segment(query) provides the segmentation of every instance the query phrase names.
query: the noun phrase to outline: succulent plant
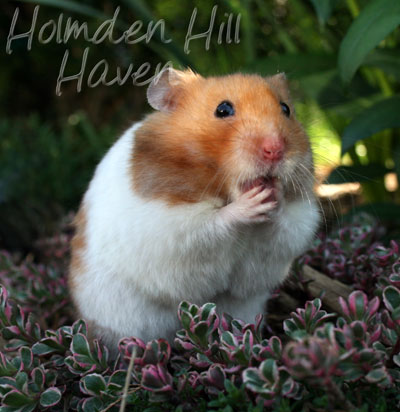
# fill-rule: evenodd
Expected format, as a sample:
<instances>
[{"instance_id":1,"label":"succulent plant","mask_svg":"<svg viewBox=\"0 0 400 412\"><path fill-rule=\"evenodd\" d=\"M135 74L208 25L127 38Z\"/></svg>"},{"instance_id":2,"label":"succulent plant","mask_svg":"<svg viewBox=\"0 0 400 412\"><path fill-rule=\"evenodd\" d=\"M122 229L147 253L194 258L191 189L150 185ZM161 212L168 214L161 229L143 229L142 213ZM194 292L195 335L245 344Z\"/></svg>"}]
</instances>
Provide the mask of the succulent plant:
<instances>
[{"instance_id":1,"label":"succulent plant","mask_svg":"<svg viewBox=\"0 0 400 412\"><path fill-rule=\"evenodd\" d=\"M182 326L173 343L162 339L145 342L136 337L126 337L120 341L117 358L111 357L108 349L100 342L89 338L84 320L71 321L65 274L69 236L60 236L42 243L48 249L46 265L37 264L27 259L22 260L5 252L0 252L0 326L2 341L0 355L0 389L1 411L118 411L122 401L127 405L127 410L148 411L260 411L264 410L287 411L340 409L359 410L378 410L368 399L371 394L381 400L376 405L384 404L387 411L400 408L400 248L396 242L385 245L379 241L383 230L369 216L358 216L352 224L318 238L313 246L293 267L298 270L305 262L334 278L351 285L355 290L346 298L339 298L340 313L328 313L319 298L304 302L304 307L298 307L283 324L284 334L263 336L261 315L250 325L225 314L219 316L215 304L209 303L200 306L184 301L176 310Z\"/></svg>"}]
</instances>

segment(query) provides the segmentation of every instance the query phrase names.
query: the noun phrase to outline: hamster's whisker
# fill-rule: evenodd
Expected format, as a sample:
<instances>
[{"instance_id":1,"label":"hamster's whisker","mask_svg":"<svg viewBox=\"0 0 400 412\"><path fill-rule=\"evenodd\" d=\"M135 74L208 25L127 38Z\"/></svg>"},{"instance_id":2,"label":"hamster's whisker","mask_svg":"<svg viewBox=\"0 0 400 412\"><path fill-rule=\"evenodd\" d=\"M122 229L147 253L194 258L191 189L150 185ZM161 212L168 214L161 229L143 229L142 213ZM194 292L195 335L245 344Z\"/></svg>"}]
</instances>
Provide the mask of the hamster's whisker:
<instances>
[{"instance_id":1,"label":"hamster's whisker","mask_svg":"<svg viewBox=\"0 0 400 412\"><path fill-rule=\"evenodd\" d=\"M219 197L220 194L223 187L223 186L228 178L229 177L228 173L225 172L218 186L214 195L216 196L214 197Z\"/></svg>"},{"instance_id":2,"label":"hamster's whisker","mask_svg":"<svg viewBox=\"0 0 400 412\"><path fill-rule=\"evenodd\" d=\"M318 196L314 196L317 201L322 214L323 220L324 220L325 232L326 234L328 231L328 227L327 218L321 201ZM300 167L301 165L303 169L300 174L304 173L309 176L313 178L314 182L316 180L313 174L301 163L299 163ZM332 199L327 198L330 203L334 211L338 225L339 223L339 219L335 208L331 200Z\"/></svg>"},{"instance_id":3,"label":"hamster's whisker","mask_svg":"<svg viewBox=\"0 0 400 412\"><path fill-rule=\"evenodd\" d=\"M297 179L295 174L294 174L290 176L292 180L293 181L294 181L299 190L301 196L303 201L305 201L304 195L303 192L303 186L299 183L298 179Z\"/></svg>"},{"instance_id":4,"label":"hamster's whisker","mask_svg":"<svg viewBox=\"0 0 400 412\"><path fill-rule=\"evenodd\" d=\"M327 199L332 208L332 209L334 213L336 222L339 228L341 225L340 219L335 206L333 202L330 197L327 197ZM305 173L310 174L312 173L303 166ZM339 204L341 208L341 202L340 198L338 199L339 203ZM352 199L353 207L354 205L354 200ZM337 172L341 175L341 171ZM320 202L321 207L322 207L322 203ZM318 200L318 197L317 198Z\"/></svg>"},{"instance_id":5,"label":"hamster's whisker","mask_svg":"<svg viewBox=\"0 0 400 412\"><path fill-rule=\"evenodd\" d=\"M291 181L293 189L294 189L295 195L297 195L297 190L292 177L290 174L289 177Z\"/></svg>"},{"instance_id":6,"label":"hamster's whisker","mask_svg":"<svg viewBox=\"0 0 400 412\"><path fill-rule=\"evenodd\" d=\"M312 205L308 192L307 188L305 187L305 183L302 181L295 175L294 178L296 182L300 187L301 192L302 190L303 189L306 196L308 200L310 207L312 206Z\"/></svg>"},{"instance_id":7,"label":"hamster's whisker","mask_svg":"<svg viewBox=\"0 0 400 412\"><path fill-rule=\"evenodd\" d=\"M224 170L220 168L214 174L214 176L209 181L205 188L200 196L200 201L202 200L206 193L208 189L215 181L220 173L223 172L224 174Z\"/></svg>"}]
</instances>

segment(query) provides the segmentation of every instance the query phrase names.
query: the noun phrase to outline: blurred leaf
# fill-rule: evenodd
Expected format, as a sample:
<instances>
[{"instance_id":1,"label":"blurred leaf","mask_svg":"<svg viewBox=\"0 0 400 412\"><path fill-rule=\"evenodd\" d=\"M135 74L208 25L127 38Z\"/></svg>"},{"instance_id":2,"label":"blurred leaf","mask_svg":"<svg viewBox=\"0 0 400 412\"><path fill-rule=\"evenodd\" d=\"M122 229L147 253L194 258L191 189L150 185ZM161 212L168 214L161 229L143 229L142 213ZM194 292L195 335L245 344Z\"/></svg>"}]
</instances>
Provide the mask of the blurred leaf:
<instances>
[{"instance_id":1,"label":"blurred leaf","mask_svg":"<svg viewBox=\"0 0 400 412\"><path fill-rule=\"evenodd\" d=\"M146 25L157 20L150 10L147 6L145 2L141 0L122 0ZM182 48L178 47L174 41L167 43L161 43L160 29L155 32L154 39L162 44L162 48L166 48L180 63L186 66L191 66L192 69L195 69L194 63L190 60L188 56L183 52ZM169 32L165 29L165 38L167 39L171 37ZM162 53L162 49L157 52ZM146 42L146 44L150 44L151 43Z\"/></svg>"},{"instance_id":2,"label":"blurred leaf","mask_svg":"<svg viewBox=\"0 0 400 412\"><path fill-rule=\"evenodd\" d=\"M395 168L395 170L397 177L398 182L400 183L400 139L397 139L397 140L394 145L393 156Z\"/></svg>"},{"instance_id":3,"label":"blurred leaf","mask_svg":"<svg viewBox=\"0 0 400 412\"><path fill-rule=\"evenodd\" d=\"M50 388L49 388L41 394L40 401L41 406L46 407L46 408L51 407L55 405L61 400L61 395L62 397L60 390L54 387Z\"/></svg>"},{"instance_id":4,"label":"blurred leaf","mask_svg":"<svg viewBox=\"0 0 400 412\"><path fill-rule=\"evenodd\" d=\"M400 24L400 0L373 0L363 9L357 18L352 24L346 34L340 46L338 62L341 77L343 81L349 82L358 68L363 62L367 54L383 40L390 33Z\"/></svg>"},{"instance_id":5,"label":"blurred leaf","mask_svg":"<svg viewBox=\"0 0 400 412\"><path fill-rule=\"evenodd\" d=\"M105 20L111 17L92 7L70 0L20 0L27 3L33 3L39 5L43 5L55 7L60 8L88 16L89 17Z\"/></svg>"},{"instance_id":6,"label":"blurred leaf","mask_svg":"<svg viewBox=\"0 0 400 412\"><path fill-rule=\"evenodd\" d=\"M394 312L396 309L400 307L400 290L393 286L389 286L384 289L383 293L383 297L385 305L390 312Z\"/></svg>"},{"instance_id":7,"label":"blurred leaf","mask_svg":"<svg viewBox=\"0 0 400 412\"><path fill-rule=\"evenodd\" d=\"M337 3L337 0L310 0L313 5L317 15L319 21L321 25L325 25L326 22L330 17Z\"/></svg>"},{"instance_id":8,"label":"blurred leaf","mask_svg":"<svg viewBox=\"0 0 400 412\"><path fill-rule=\"evenodd\" d=\"M355 207L349 212L345 218L346 221L351 216L364 212L381 219L384 220L400 221L400 205L392 203L385 203L372 203Z\"/></svg>"},{"instance_id":9,"label":"blurred leaf","mask_svg":"<svg viewBox=\"0 0 400 412\"><path fill-rule=\"evenodd\" d=\"M257 72L263 75L272 75L278 72L284 72L292 79L296 79L316 73L318 73L335 68L336 60L336 56L333 54L287 54L281 55L273 56L257 60L248 70L253 72Z\"/></svg>"},{"instance_id":10,"label":"blurred leaf","mask_svg":"<svg viewBox=\"0 0 400 412\"><path fill-rule=\"evenodd\" d=\"M331 184L339 184L353 182L369 182L375 179L380 178L391 170L387 168L380 164L371 164L367 165L359 165L345 166L343 165L339 166L332 171L324 183Z\"/></svg>"},{"instance_id":11,"label":"blurred leaf","mask_svg":"<svg viewBox=\"0 0 400 412\"><path fill-rule=\"evenodd\" d=\"M368 108L355 117L349 125L345 129L342 136L342 154L346 153L357 141L368 137L380 131L390 128L400 127L400 117L399 113L400 101L400 96L395 96L379 102Z\"/></svg>"},{"instance_id":12,"label":"blurred leaf","mask_svg":"<svg viewBox=\"0 0 400 412\"><path fill-rule=\"evenodd\" d=\"M376 67L381 69L387 74L392 75L398 80L400 80L400 49L389 49L391 50L383 49L377 49L368 55L364 61L365 65Z\"/></svg>"},{"instance_id":13,"label":"blurred leaf","mask_svg":"<svg viewBox=\"0 0 400 412\"><path fill-rule=\"evenodd\" d=\"M70 0L20 0L24 2L55 7L74 12L104 21L112 18L112 16L106 14L92 7ZM190 60L186 54L172 41L168 43L161 43L160 30L155 31L153 39L157 41L160 44L156 44L147 41L143 43L145 45L156 52L161 55L166 53L162 51L168 50L172 57L174 58L182 64L194 68L194 64ZM157 20L152 14L145 4L145 3L140 0L125 0L124 2L141 20L142 18L144 24L148 24L152 21L156 21ZM120 18L123 13L120 13L116 25L120 30L127 30L131 26ZM166 30L165 37L167 40L170 36Z\"/></svg>"},{"instance_id":14,"label":"blurred leaf","mask_svg":"<svg viewBox=\"0 0 400 412\"><path fill-rule=\"evenodd\" d=\"M340 76L336 68L324 71L318 71L308 75L305 67L305 75L293 80L293 86L296 86L296 80L300 87L300 92L309 98L316 100L320 106L326 109L333 109L341 111L346 118L351 117L353 112L356 113L360 111L360 101L365 98L372 103L378 98L382 98L380 93L376 88L372 86L360 75L356 75L349 86L345 88L340 80ZM352 111L348 112L349 106L352 106Z\"/></svg>"},{"instance_id":15,"label":"blurred leaf","mask_svg":"<svg viewBox=\"0 0 400 412\"><path fill-rule=\"evenodd\" d=\"M84 388L89 395L96 396L100 395L101 392L106 390L106 384L105 380L102 375L98 374L92 374L82 378L82 383L84 386Z\"/></svg>"}]
</instances>

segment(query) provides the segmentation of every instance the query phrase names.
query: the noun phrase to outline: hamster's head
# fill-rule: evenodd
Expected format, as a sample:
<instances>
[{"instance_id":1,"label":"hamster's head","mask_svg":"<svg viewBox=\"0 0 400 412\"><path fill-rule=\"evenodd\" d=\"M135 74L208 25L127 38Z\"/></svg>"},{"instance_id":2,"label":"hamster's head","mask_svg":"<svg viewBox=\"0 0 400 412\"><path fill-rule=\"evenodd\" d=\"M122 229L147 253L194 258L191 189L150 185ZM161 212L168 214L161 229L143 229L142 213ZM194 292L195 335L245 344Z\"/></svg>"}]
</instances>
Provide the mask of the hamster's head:
<instances>
[{"instance_id":1,"label":"hamster's head","mask_svg":"<svg viewBox=\"0 0 400 412\"><path fill-rule=\"evenodd\" d=\"M142 189L155 189L155 193L174 192L173 198L196 202L205 196L220 198L225 201L234 200L242 193L257 185L273 187L287 195L311 189L313 180L313 166L309 140L301 125L296 119L285 76L281 74L265 78L257 75L234 74L226 76L205 78L190 71L183 72L169 69L160 74L148 88L147 96L150 105L159 112L148 117L136 139L137 184L142 181ZM157 188L156 178L164 180ZM148 173L143 172L146 167L150 168Z\"/></svg>"}]
</instances>

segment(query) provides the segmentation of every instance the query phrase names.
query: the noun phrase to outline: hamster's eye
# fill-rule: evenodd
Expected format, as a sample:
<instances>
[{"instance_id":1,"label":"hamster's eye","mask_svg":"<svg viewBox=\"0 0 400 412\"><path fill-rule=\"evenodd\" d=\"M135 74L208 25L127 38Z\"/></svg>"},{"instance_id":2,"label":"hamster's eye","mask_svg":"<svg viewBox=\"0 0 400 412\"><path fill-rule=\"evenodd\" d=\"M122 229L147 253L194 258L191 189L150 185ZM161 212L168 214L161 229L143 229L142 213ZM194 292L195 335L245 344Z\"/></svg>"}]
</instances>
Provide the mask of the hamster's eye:
<instances>
[{"instance_id":1,"label":"hamster's eye","mask_svg":"<svg viewBox=\"0 0 400 412\"><path fill-rule=\"evenodd\" d=\"M280 103L282 110L282 111L286 117L290 117L290 110L289 106L285 103L284 102L280 102Z\"/></svg>"},{"instance_id":2,"label":"hamster's eye","mask_svg":"<svg viewBox=\"0 0 400 412\"><path fill-rule=\"evenodd\" d=\"M218 105L216 110L215 112L215 116L219 118L224 118L229 116L233 116L235 113L235 111L232 103L228 101L223 101Z\"/></svg>"}]
</instances>

